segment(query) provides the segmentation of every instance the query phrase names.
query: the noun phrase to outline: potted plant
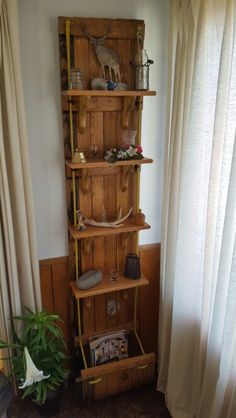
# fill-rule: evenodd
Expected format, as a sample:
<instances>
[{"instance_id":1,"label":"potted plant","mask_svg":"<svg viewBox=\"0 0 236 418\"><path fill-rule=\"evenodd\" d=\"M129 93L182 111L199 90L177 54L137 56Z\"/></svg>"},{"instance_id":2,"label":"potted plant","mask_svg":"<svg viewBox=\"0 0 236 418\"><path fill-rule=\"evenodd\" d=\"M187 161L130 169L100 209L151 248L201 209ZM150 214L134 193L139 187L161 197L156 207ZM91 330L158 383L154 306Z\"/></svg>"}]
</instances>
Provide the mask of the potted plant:
<instances>
[{"instance_id":1,"label":"potted plant","mask_svg":"<svg viewBox=\"0 0 236 418\"><path fill-rule=\"evenodd\" d=\"M25 307L27 313L21 316L15 316L14 319L23 323L21 335L13 332L13 344L0 341L0 349L10 349L10 356L5 360L11 360L13 372L18 388L24 392L22 398L30 396L37 405L41 407L41 413L48 416L56 413L53 408L60 406L60 402L53 400L62 386L69 372L63 367L66 357L65 353L66 347L61 330L55 321L60 320L58 315L48 314L45 310L35 313Z\"/></svg>"}]
</instances>

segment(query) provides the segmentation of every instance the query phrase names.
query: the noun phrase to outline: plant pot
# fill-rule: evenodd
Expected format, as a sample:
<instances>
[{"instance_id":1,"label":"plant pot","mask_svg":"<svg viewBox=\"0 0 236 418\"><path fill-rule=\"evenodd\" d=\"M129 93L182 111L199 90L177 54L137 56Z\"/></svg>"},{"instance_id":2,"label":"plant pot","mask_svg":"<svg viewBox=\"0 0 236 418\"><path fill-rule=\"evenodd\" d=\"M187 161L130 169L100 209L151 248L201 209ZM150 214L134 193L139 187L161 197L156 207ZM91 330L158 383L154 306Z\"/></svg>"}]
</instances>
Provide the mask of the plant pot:
<instances>
[{"instance_id":1,"label":"plant pot","mask_svg":"<svg viewBox=\"0 0 236 418\"><path fill-rule=\"evenodd\" d=\"M45 403L41 405L36 404L36 408L41 417L50 417L55 415L59 413L61 407L61 403L62 393L63 387L62 386L55 391L48 391L47 397Z\"/></svg>"}]
</instances>

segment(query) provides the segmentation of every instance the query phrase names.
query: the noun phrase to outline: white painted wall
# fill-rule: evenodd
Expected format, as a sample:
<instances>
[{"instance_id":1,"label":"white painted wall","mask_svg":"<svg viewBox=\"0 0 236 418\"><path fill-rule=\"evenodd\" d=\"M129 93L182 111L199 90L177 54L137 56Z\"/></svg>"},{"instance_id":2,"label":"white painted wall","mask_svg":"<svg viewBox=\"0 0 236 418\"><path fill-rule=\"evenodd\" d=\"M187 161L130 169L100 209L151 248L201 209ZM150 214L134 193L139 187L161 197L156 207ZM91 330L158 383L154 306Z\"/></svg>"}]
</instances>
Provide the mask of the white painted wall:
<instances>
[{"instance_id":1,"label":"white painted wall","mask_svg":"<svg viewBox=\"0 0 236 418\"><path fill-rule=\"evenodd\" d=\"M142 142L145 155L154 157L155 163L142 168L141 185L141 207L146 215L146 219L152 226L151 230L140 233L140 244L160 242L160 228L163 168L163 154L166 94L167 68L168 9L169 0L69 0L18 0L20 35L20 43L27 124L28 133L37 228L38 252L39 259L63 256L68 254L67 243L65 193L62 128L60 100L59 61L58 47L57 16L71 16L144 19L146 26L145 44L149 57L154 60L154 64L150 68L150 89L157 89L157 98L144 98L143 125L143 131Z\"/></svg>"}]
</instances>

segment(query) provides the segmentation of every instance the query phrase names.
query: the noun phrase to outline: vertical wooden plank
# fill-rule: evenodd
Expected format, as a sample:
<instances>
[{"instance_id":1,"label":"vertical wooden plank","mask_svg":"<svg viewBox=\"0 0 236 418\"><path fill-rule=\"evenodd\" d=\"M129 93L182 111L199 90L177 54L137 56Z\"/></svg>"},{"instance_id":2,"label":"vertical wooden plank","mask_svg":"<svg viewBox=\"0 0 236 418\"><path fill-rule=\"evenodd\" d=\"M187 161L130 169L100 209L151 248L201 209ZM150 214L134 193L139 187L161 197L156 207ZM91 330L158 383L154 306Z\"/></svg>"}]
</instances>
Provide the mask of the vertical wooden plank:
<instances>
[{"instance_id":1,"label":"vertical wooden plank","mask_svg":"<svg viewBox=\"0 0 236 418\"><path fill-rule=\"evenodd\" d=\"M142 368L143 365L138 366L132 369L133 379L134 383L135 381L135 386L138 386L152 382L153 382L155 374L155 362L149 362L148 361L147 366L148 367Z\"/></svg>"},{"instance_id":2,"label":"vertical wooden plank","mask_svg":"<svg viewBox=\"0 0 236 418\"><path fill-rule=\"evenodd\" d=\"M117 373L110 373L109 375L108 373L107 379L108 383L107 387L108 391L107 396L112 396L118 393L119 391L119 382Z\"/></svg>"},{"instance_id":3,"label":"vertical wooden plank","mask_svg":"<svg viewBox=\"0 0 236 418\"><path fill-rule=\"evenodd\" d=\"M102 381L94 385L94 393L95 399L101 399L105 397L107 393L108 389L108 384L107 375L105 375L101 377Z\"/></svg>"},{"instance_id":4,"label":"vertical wooden plank","mask_svg":"<svg viewBox=\"0 0 236 418\"><path fill-rule=\"evenodd\" d=\"M91 112L90 123L91 121L91 144L98 146L98 153L100 158L102 158L104 154L103 145L103 113L101 112Z\"/></svg>"},{"instance_id":5,"label":"vertical wooden plank","mask_svg":"<svg viewBox=\"0 0 236 418\"><path fill-rule=\"evenodd\" d=\"M93 218L97 220L101 220L103 215L104 207L104 180L103 176L94 176L92 179L92 208ZM101 270L104 275L105 269L105 241L104 237L97 237L93 239L94 245L94 251L93 255L94 261L94 268ZM95 298L95 330L105 329L105 295L100 295Z\"/></svg>"},{"instance_id":6,"label":"vertical wooden plank","mask_svg":"<svg viewBox=\"0 0 236 418\"><path fill-rule=\"evenodd\" d=\"M50 263L49 265L40 265L40 280L41 288L42 304L43 308L49 312L49 313L53 313L54 311L53 289L52 280L52 271Z\"/></svg>"},{"instance_id":7,"label":"vertical wooden plank","mask_svg":"<svg viewBox=\"0 0 236 418\"><path fill-rule=\"evenodd\" d=\"M103 295L99 295L95 297L95 330L98 331L104 329L105 329L106 319L105 300L105 296ZM105 254L104 250L105 246L105 239L104 237L100 237L95 239L94 240L94 265L96 269L101 270L104 275L105 269Z\"/></svg>"},{"instance_id":8,"label":"vertical wooden plank","mask_svg":"<svg viewBox=\"0 0 236 418\"><path fill-rule=\"evenodd\" d=\"M75 68L79 68L82 72L84 89L88 89L90 88L89 79L89 48L88 41L86 38L76 37L74 39L74 64Z\"/></svg>"},{"instance_id":9,"label":"vertical wooden plank","mask_svg":"<svg viewBox=\"0 0 236 418\"><path fill-rule=\"evenodd\" d=\"M155 352L157 355L158 347L158 325L159 303L159 294L160 272L160 244L152 244L150 245L145 245L140 247L140 255L142 271L149 281L149 286L144 286L140 291L140 337L143 342L144 348L146 352Z\"/></svg>"},{"instance_id":10,"label":"vertical wooden plank","mask_svg":"<svg viewBox=\"0 0 236 418\"><path fill-rule=\"evenodd\" d=\"M80 188L79 203L79 209L81 210L85 217L90 218L92 217L92 186L91 177L88 178L89 185L87 193L83 194ZM81 254L81 262L82 272L80 273L83 273L91 269L93 269L93 250L88 254L87 255L84 251L84 241L82 241L81 246L82 251Z\"/></svg>"},{"instance_id":11,"label":"vertical wooden plank","mask_svg":"<svg viewBox=\"0 0 236 418\"><path fill-rule=\"evenodd\" d=\"M135 62L135 57L137 49L137 41L135 40L131 40L130 43L130 54L129 56L130 62ZM133 66L130 68L129 81L130 89L133 90L135 90L135 70Z\"/></svg>"},{"instance_id":12,"label":"vertical wooden plank","mask_svg":"<svg viewBox=\"0 0 236 418\"><path fill-rule=\"evenodd\" d=\"M116 180L116 176L114 175L104 176L104 198L107 216L107 220L112 220L116 218L117 216L117 190L116 185L117 187Z\"/></svg>"},{"instance_id":13,"label":"vertical wooden plank","mask_svg":"<svg viewBox=\"0 0 236 418\"><path fill-rule=\"evenodd\" d=\"M95 306L94 297L93 297L89 299L89 304L85 303L87 302L87 299L83 299L82 302L82 330L85 335L93 333L95 329L94 319L95 311Z\"/></svg>"},{"instance_id":14,"label":"vertical wooden plank","mask_svg":"<svg viewBox=\"0 0 236 418\"><path fill-rule=\"evenodd\" d=\"M118 373L119 385L119 391L126 391L130 389L132 387L133 381L132 369L126 369L128 370L124 370Z\"/></svg>"},{"instance_id":15,"label":"vertical wooden plank","mask_svg":"<svg viewBox=\"0 0 236 418\"><path fill-rule=\"evenodd\" d=\"M77 111L76 118L76 126L77 126L76 131L76 135L77 135L76 139L77 149L78 147L79 151L84 152L85 157L87 157L89 153L90 139L90 114L91 113L87 112L86 119L86 127L87 125L85 132L81 133L80 133L78 128L79 124L79 116Z\"/></svg>"},{"instance_id":16,"label":"vertical wooden plank","mask_svg":"<svg viewBox=\"0 0 236 418\"><path fill-rule=\"evenodd\" d=\"M117 51L119 55L120 61L120 67L121 81L122 83L126 83L128 85L128 89L130 89L131 83L131 67L129 53L128 55L127 51L130 51L131 41L129 40L118 39L117 44Z\"/></svg>"},{"instance_id":17,"label":"vertical wooden plank","mask_svg":"<svg viewBox=\"0 0 236 418\"><path fill-rule=\"evenodd\" d=\"M122 134L123 130L121 122L121 112L117 112L116 125L116 139L117 147L124 145L125 140L124 142L123 136Z\"/></svg>"},{"instance_id":18,"label":"vertical wooden plank","mask_svg":"<svg viewBox=\"0 0 236 418\"><path fill-rule=\"evenodd\" d=\"M72 339L71 316L71 293L69 284L68 271L68 265L64 263L57 263L52 265L52 279L53 285L54 307L54 311L59 314L60 318L65 322L58 324L62 330L68 347L72 347Z\"/></svg>"},{"instance_id":19,"label":"vertical wooden plank","mask_svg":"<svg viewBox=\"0 0 236 418\"><path fill-rule=\"evenodd\" d=\"M104 177L104 198L106 205L107 219L110 220L116 218L117 214L117 205L116 201L117 197L116 182L116 178L112 175ZM110 236L106 238L106 273L110 274L111 269L118 269L117 261L116 236ZM106 326L109 327L115 326L117 323L118 310L117 301L117 293L116 292L110 293L106 296L106 308L110 300L115 300L117 310L115 315L109 315L107 311Z\"/></svg>"},{"instance_id":20,"label":"vertical wooden plank","mask_svg":"<svg viewBox=\"0 0 236 418\"><path fill-rule=\"evenodd\" d=\"M66 43L66 38L65 34L61 34L60 36L59 34L59 41L60 61L60 74L61 86L61 90L66 90L68 87L68 82L67 63Z\"/></svg>"},{"instance_id":21,"label":"vertical wooden plank","mask_svg":"<svg viewBox=\"0 0 236 418\"><path fill-rule=\"evenodd\" d=\"M128 291L122 291L117 293L117 304L119 307L119 309L117 317L117 323L121 325L124 324L132 319L132 315L129 315L130 296L130 292Z\"/></svg>"},{"instance_id":22,"label":"vertical wooden plank","mask_svg":"<svg viewBox=\"0 0 236 418\"><path fill-rule=\"evenodd\" d=\"M109 150L107 149L113 148L117 146L117 122L116 124L117 116L117 112L104 112L104 150Z\"/></svg>"},{"instance_id":23,"label":"vertical wooden plank","mask_svg":"<svg viewBox=\"0 0 236 418\"><path fill-rule=\"evenodd\" d=\"M84 334L88 333L93 332L95 328L94 323L94 304L95 306L94 298L91 298L91 302L90 306L86 306L86 302L83 298L81 305L82 305L82 325ZM91 189L91 178L88 179L90 184L89 189L86 195L80 193L80 203L79 207L86 217L91 217L92 215L91 198L92 194ZM85 273L85 272L94 268L93 263L93 244L90 252L87 255L84 250L84 241L82 241L81 246L81 266L82 270L81 273Z\"/></svg>"}]
</instances>

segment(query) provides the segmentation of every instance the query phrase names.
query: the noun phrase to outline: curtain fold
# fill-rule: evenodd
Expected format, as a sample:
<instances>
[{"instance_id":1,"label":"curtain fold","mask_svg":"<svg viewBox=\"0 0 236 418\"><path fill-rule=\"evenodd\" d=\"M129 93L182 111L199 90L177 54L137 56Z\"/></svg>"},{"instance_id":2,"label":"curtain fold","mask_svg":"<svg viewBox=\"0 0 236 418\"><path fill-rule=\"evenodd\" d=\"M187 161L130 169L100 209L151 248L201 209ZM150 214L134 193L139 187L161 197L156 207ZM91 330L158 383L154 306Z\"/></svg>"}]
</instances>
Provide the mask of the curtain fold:
<instances>
[{"instance_id":1,"label":"curtain fold","mask_svg":"<svg viewBox=\"0 0 236 418\"><path fill-rule=\"evenodd\" d=\"M34 219L34 214L32 201L31 179L24 110L24 103L21 77L17 8L17 0L0 0L0 7L0 338L10 338L11 331L10 316L20 314L24 305L36 311L41 308L41 299Z\"/></svg>"},{"instance_id":2,"label":"curtain fold","mask_svg":"<svg viewBox=\"0 0 236 418\"><path fill-rule=\"evenodd\" d=\"M165 170L166 178L164 186L162 244L160 320L159 331L159 375L157 388L166 393L167 406L174 418L222 418L235 416L236 371L232 361L236 354L235 340L236 336L236 272L235 265L236 203L235 146L236 114L236 4L234 0L181 0L172 0L170 36L169 116L167 122L167 139L165 159Z\"/></svg>"}]
</instances>

